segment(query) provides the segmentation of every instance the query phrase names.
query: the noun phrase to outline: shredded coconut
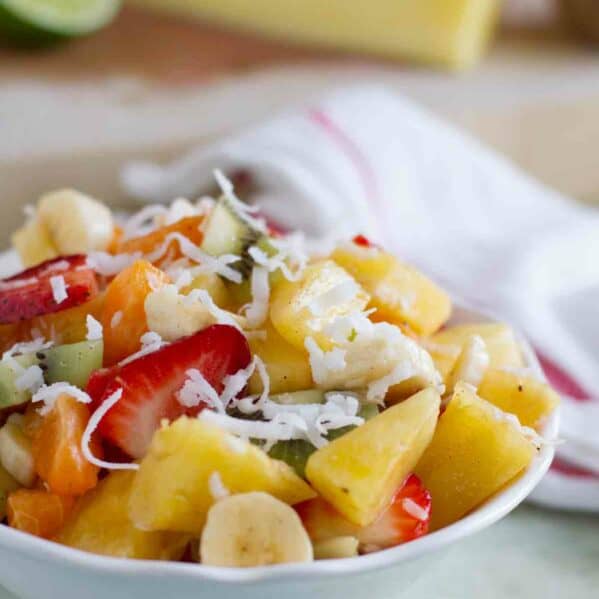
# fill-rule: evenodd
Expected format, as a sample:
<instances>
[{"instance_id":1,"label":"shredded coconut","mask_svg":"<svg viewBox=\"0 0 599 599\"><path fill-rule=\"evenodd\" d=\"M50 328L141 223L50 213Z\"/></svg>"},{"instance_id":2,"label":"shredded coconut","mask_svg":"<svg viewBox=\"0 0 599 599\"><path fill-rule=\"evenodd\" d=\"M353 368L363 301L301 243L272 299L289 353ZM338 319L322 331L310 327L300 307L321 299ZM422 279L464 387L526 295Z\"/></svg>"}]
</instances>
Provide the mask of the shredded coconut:
<instances>
[{"instance_id":1,"label":"shredded coconut","mask_svg":"<svg viewBox=\"0 0 599 599\"><path fill-rule=\"evenodd\" d=\"M150 331L145 333L139 338L142 346L140 350L126 357L117 364L120 366L124 366L144 356L155 352L162 348L165 344L161 337L156 332Z\"/></svg>"},{"instance_id":2,"label":"shredded coconut","mask_svg":"<svg viewBox=\"0 0 599 599\"><path fill-rule=\"evenodd\" d=\"M20 342L16 343L10 348L3 353L2 359L6 359L13 356L22 354L33 353L47 349L53 345L53 341L46 341L38 334L32 341L26 342Z\"/></svg>"},{"instance_id":3,"label":"shredded coconut","mask_svg":"<svg viewBox=\"0 0 599 599\"><path fill-rule=\"evenodd\" d=\"M228 254L216 257L205 252L191 242L188 238L177 232L173 232L168 234L161 245L156 249L144 257L149 261L154 263L165 256L168 251L173 241L178 242L181 252L188 258L199 265L192 270L193 275L204 273L215 273L235 283L241 283L242 279L241 273L229 266L231 264L239 261L239 256Z\"/></svg>"},{"instance_id":4,"label":"shredded coconut","mask_svg":"<svg viewBox=\"0 0 599 599\"><path fill-rule=\"evenodd\" d=\"M291 281L298 281L308 262L308 255L305 249L305 239L301 233L295 233L282 238L274 239L270 239L269 243L275 251L274 255L269 257L266 252L254 245L248 249L248 254L256 264L265 268L270 272L273 272L280 269L284 276Z\"/></svg>"},{"instance_id":5,"label":"shredded coconut","mask_svg":"<svg viewBox=\"0 0 599 599\"><path fill-rule=\"evenodd\" d=\"M125 253L114 255L109 254L105 252L90 252L87 257L87 266L91 268L101 275L106 276L112 276L116 275L142 257L142 252L137 252L130 254Z\"/></svg>"},{"instance_id":6,"label":"shredded coconut","mask_svg":"<svg viewBox=\"0 0 599 599\"><path fill-rule=\"evenodd\" d=\"M50 412L59 396L66 394L80 402L86 404L90 403L91 399L88 394L77 387L64 382L59 382L48 386L44 385L33 394L32 401L34 403L43 402L44 405L38 410L42 416Z\"/></svg>"},{"instance_id":7,"label":"shredded coconut","mask_svg":"<svg viewBox=\"0 0 599 599\"><path fill-rule=\"evenodd\" d=\"M226 497L230 495L229 491L223 482L220 474L218 471L214 471L210 476L208 481L209 485L209 490L214 500L217 501Z\"/></svg>"},{"instance_id":8,"label":"shredded coconut","mask_svg":"<svg viewBox=\"0 0 599 599\"><path fill-rule=\"evenodd\" d=\"M35 394L44 384L43 370L37 365L30 366L21 374L15 380L15 386L18 391L23 391L27 390Z\"/></svg>"},{"instance_id":9,"label":"shredded coconut","mask_svg":"<svg viewBox=\"0 0 599 599\"><path fill-rule=\"evenodd\" d=\"M402 506L404 510L407 514L420 521L424 521L428 520L429 516L428 511L416 503L413 499L409 498L404 498L402 501Z\"/></svg>"},{"instance_id":10,"label":"shredded coconut","mask_svg":"<svg viewBox=\"0 0 599 599\"><path fill-rule=\"evenodd\" d=\"M150 232L156 228L155 221L156 217L164 216L167 212L166 207L158 204L154 204L144 207L128 219L123 226L123 240L140 237Z\"/></svg>"},{"instance_id":11,"label":"shredded coconut","mask_svg":"<svg viewBox=\"0 0 599 599\"><path fill-rule=\"evenodd\" d=\"M113 314L110 324L111 328L114 329L118 327L122 320L123 316L123 312L120 310Z\"/></svg>"},{"instance_id":12,"label":"shredded coconut","mask_svg":"<svg viewBox=\"0 0 599 599\"><path fill-rule=\"evenodd\" d=\"M317 317L321 316L339 304L348 303L357 295L360 290L360 286L353 279L349 279L340 283L326 292L316 297L313 301L308 304L308 308L313 315Z\"/></svg>"},{"instance_id":13,"label":"shredded coconut","mask_svg":"<svg viewBox=\"0 0 599 599\"><path fill-rule=\"evenodd\" d=\"M96 320L91 314L87 314L86 321L87 333L86 338L88 341L92 341L99 340L103 338L103 329L101 323Z\"/></svg>"},{"instance_id":14,"label":"shredded coconut","mask_svg":"<svg viewBox=\"0 0 599 599\"><path fill-rule=\"evenodd\" d=\"M215 319L218 324L230 325L241 331L241 327L239 322L233 314L218 307L214 302L207 290L201 289L193 289L188 295L184 296L184 303L191 303L195 301L199 301L206 307L209 312Z\"/></svg>"},{"instance_id":15,"label":"shredded coconut","mask_svg":"<svg viewBox=\"0 0 599 599\"><path fill-rule=\"evenodd\" d=\"M84 457L91 463L99 467L114 470L139 470L139 465L135 463L117 463L104 461L94 456L90 447L90 443L92 435L102 419L106 414L122 397L123 389L119 388L107 398L102 403L91 416L81 439L81 447Z\"/></svg>"},{"instance_id":16,"label":"shredded coconut","mask_svg":"<svg viewBox=\"0 0 599 599\"><path fill-rule=\"evenodd\" d=\"M252 302L248 307L245 313L249 328L256 328L262 325L266 320L268 313L270 292L269 277L268 270L263 267L254 267L252 272L251 283Z\"/></svg>"},{"instance_id":17,"label":"shredded coconut","mask_svg":"<svg viewBox=\"0 0 599 599\"><path fill-rule=\"evenodd\" d=\"M203 403L217 411L224 412L224 408L223 403L216 391L199 370L195 369L190 369L186 371L187 378L182 388L176 394L177 400L185 407L190 408L195 407Z\"/></svg>"},{"instance_id":18,"label":"shredded coconut","mask_svg":"<svg viewBox=\"0 0 599 599\"><path fill-rule=\"evenodd\" d=\"M50 283L52 291L54 301L58 304L60 304L68 298L67 288L68 286L65 282L64 277L60 275L50 277Z\"/></svg>"}]
</instances>

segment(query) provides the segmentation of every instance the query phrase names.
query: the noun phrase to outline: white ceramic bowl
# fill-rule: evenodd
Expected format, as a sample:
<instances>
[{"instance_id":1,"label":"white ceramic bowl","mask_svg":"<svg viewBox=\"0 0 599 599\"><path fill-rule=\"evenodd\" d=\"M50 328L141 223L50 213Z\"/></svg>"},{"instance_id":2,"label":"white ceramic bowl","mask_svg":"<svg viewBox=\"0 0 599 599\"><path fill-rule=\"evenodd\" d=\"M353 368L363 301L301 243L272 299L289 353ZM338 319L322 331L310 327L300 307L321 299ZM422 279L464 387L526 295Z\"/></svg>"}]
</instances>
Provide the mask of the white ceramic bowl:
<instances>
[{"instance_id":1,"label":"white ceramic bowl","mask_svg":"<svg viewBox=\"0 0 599 599\"><path fill-rule=\"evenodd\" d=\"M512 484L465 518L446 528L396 548L356 558L246 569L230 569L210 567L195 564L116 559L93 555L42 540L0 525L0 583L23 599L39 599L43 597L66 599L163 599L171 597L179 599L267 599L280 596L286 599L363 599L369 597L400 596L416 578L429 572L434 559L448 546L494 523L507 514L526 498L547 471L554 454L552 445L544 445L525 473ZM472 310L462 308L455 311L453 322L490 320L488 316ZM522 341L527 364L540 377L544 376L528 343ZM544 434L548 439L557 437L558 417L556 412L546 424ZM0 273L3 265L0 255Z\"/></svg>"}]
</instances>

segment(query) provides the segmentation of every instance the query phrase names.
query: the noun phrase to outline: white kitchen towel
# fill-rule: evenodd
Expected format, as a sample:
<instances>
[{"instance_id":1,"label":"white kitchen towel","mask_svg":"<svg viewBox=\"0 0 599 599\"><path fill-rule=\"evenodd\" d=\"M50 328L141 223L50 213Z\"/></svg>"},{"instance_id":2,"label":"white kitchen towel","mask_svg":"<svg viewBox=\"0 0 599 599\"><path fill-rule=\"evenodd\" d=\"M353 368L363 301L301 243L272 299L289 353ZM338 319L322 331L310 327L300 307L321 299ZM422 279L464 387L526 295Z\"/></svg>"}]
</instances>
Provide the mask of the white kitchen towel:
<instances>
[{"instance_id":1,"label":"white kitchen towel","mask_svg":"<svg viewBox=\"0 0 599 599\"><path fill-rule=\"evenodd\" d=\"M257 202L274 222L315 235L365 233L428 273L454 294L481 308L489 308L520 327L536 349L549 379L564 396L558 460L533 496L537 501L561 508L599 510L599 237L599 214L559 195L526 176L511 164L462 133L391 92L377 87L362 87L335 92L317 102L208 147L199 148L169 165L131 163L121 173L126 191L143 201L168 201L177 196L195 196L213 186L213 169L220 168L228 173L248 172L257 187Z\"/></svg>"}]
</instances>

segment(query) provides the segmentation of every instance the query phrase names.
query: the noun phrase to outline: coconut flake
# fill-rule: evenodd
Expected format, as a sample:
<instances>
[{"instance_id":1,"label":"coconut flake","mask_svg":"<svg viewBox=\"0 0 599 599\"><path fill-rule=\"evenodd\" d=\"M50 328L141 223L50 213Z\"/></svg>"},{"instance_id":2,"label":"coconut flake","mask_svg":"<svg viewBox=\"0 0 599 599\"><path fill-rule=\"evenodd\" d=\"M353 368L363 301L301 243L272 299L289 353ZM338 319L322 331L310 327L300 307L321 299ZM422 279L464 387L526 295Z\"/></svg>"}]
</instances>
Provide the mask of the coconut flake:
<instances>
[{"instance_id":1,"label":"coconut flake","mask_svg":"<svg viewBox=\"0 0 599 599\"><path fill-rule=\"evenodd\" d=\"M167 210L165 206L157 204L153 204L145 207L137 212L127 220L123 226L123 240L140 237L150 232L156 228L155 219L166 214Z\"/></svg>"},{"instance_id":2,"label":"coconut flake","mask_svg":"<svg viewBox=\"0 0 599 599\"><path fill-rule=\"evenodd\" d=\"M282 238L268 240L270 244L276 251L272 257L257 246L253 246L248 249L248 254L256 264L265 268L270 272L280 270L287 279L291 281L298 281L308 262L308 256L304 247L304 236L300 233L296 233Z\"/></svg>"},{"instance_id":3,"label":"coconut flake","mask_svg":"<svg viewBox=\"0 0 599 599\"><path fill-rule=\"evenodd\" d=\"M77 387L65 382L58 382L50 385L44 385L34 393L31 401L34 403L43 402L44 405L38 410L39 414L45 415L51 411L58 397L64 394L68 395L78 401L85 404L91 403L91 399L89 395Z\"/></svg>"},{"instance_id":4,"label":"coconut flake","mask_svg":"<svg viewBox=\"0 0 599 599\"><path fill-rule=\"evenodd\" d=\"M96 320L91 314L87 314L86 321L87 333L86 338L88 341L92 341L99 340L103 338L103 329L101 323Z\"/></svg>"},{"instance_id":5,"label":"coconut flake","mask_svg":"<svg viewBox=\"0 0 599 599\"><path fill-rule=\"evenodd\" d=\"M32 341L26 342L17 342L10 348L3 353L2 359L6 359L13 356L22 354L33 353L47 349L53 345L53 341L45 341L41 335L37 335Z\"/></svg>"},{"instance_id":6,"label":"coconut flake","mask_svg":"<svg viewBox=\"0 0 599 599\"><path fill-rule=\"evenodd\" d=\"M176 397L180 404L187 408L195 407L203 403L217 411L224 412L224 406L217 392L198 369L190 369L186 371L187 378L182 388L177 392Z\"/></svg>"},{"instance_id":7,"label":"coconut flake","mask_svg":"<svg viewBox=\"0 0 599 599\"><path fill-rule=\"evenodd\" d=\"M354 279L349 279L340 283L326 292L318 296L308 304L308 308L313 315L317 317L321 316L331 309L340 304L345 304L351 302L361 289Z\"/></svg>"},{"instance_id":8,"label":"coconut flake","mask_svg":"<svg viewBox=\"0 0 599 599\"><path fill-rule=\"evenodd\" d=\"M409 498L404 498L402 501L402 507L407 514L420 521L427 521L429 517L429 512L418 504L413 499Z\"/></svg>"},{"instance_id":9,"label":"coconut flake","mask_svg":"<svg viewBox=\"0 0 599 599\"><path fill-rule=\"evenodd\" d=\"M104 400L91 416L86 427L81 440L81 447L84 457L91 463L99 467L114 470L139 470L139 465L135 463L115 463L102 460L94 456L90 447L90 443L92 435L105 415L122 397L123 389L119 388Z\"/></svg>"},{"instance_id":10,"label":"coconut flake","mask_svg":"<svg viewBox=\"0 0 599 599\"><path fill-rule=\"evenodd\" d=\"M232 326L241 331L241 327L240 324L233 314L218 307L214 302L207 290L203 289L193 289L188 295L184 296L183 302L187 303L191 303L195 301L199 301L206 307L209 312L215 319L218 324L222 324Z\"/></svg>"},{"instance_id":11,"label":"coconut flake","mask_svg":"<svg viewBox=\"0 0 599 599\"><path fill-rule=\"evenodd\" d=\"M112 276L116 275L142 257L142 252L128 253L123 253L114 255L103 252L92 252L88 254L86 263L88 267L93 269L99 274L105 276Z\"/></svg>"},{"instance_id":12,"label":"coconut flake","mask_svg":"<svg viewBox=\"0 0 599 599\"><path fill-rule=\"evenodd\" d=\"M252 302L247 308L245 315L250 328L256 328L262 325L266 320L268 313L270 292L269 277L269 273L267 268L257 266L252 269L251 284Z\"/></svg>"},{"instance_id":13,"label":"coconut flake","mask_svg":"<svg viewBox=\"0 0 599 599\"><path fill-rule=\"evenodd\" d=\"M342 371L346 365L345 356L346 358L346 351L338 347L326 352L321 349L312 337L306 337L304 342L306 350L308 351L310 363L314 379L317 384L322 384L326 378L329 372Z\"/></svg>"},{"instance_id":14,"label":"coconut flake","mask_svg":"<svg viewBox=\"0 0 599 599\"><path fill-rule=\"evenodd\" d=\"M43 370L37 365L31 365L22 374L15 379L15 386L18 391L22 391L29 390L32 394L37 392L44 384Z\"/></svg>"},{"instance_id":15,"label":"coconut flake","mask_svg":"<svg viewBox=\"0 0 599 599\"><path fill-rule=\"evenodd\" d=\"M140 337L141 349L133 354L129 355L118 363L119 366L124 366L146 355L153 353L157 351L166 345L159 334L152 331L150 331L145 333Z\"/></svg>"},{"instance_id":16,"label":"coconut flake","mask_svg":"<svg viewBox=\"0 0 599 599\"><path fill-rule=\"evenodd\" d=\"M68 298L67 288L68 286L65 282L64 277L60 275L50 277L50 283L54 300L57 304L61 304L61 303Z\"/></svg>"},{"instance_id":17,"label":"coconut flake","mask_svg":"<svg viewBox=\"0 0 599 599\"><path fill-rule=\"evenodd\" d=\"M110 324L112 330L118 327L122 320L123 316L123 311L120 310L116 312L112 316Z\"/></svg>"},{"instance_id":18,"label":"coconut flake","mask_svg":"<svg viewBox=\"0 0 599 599\"><path fill-rule=\"evenodd\" d=\"M214 500L217 501L224 498L229 496L230 492L224 484L221 477L220 473L218 471L214 471L210 476L208 482L210 492Z\"/></svg>"}]
</instances>

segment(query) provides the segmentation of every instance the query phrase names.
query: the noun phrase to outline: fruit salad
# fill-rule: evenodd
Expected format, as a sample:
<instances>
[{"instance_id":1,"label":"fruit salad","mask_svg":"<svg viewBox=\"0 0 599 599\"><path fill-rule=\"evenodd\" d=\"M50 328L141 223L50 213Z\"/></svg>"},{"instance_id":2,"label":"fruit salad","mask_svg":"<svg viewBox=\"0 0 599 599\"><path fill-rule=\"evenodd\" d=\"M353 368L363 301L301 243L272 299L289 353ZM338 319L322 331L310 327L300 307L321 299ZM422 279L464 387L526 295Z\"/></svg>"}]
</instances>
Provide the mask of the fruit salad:
<instances>
[{"instance_id":1,"label":"fruit salad","mask_svg":"<svg viewBox=\"0 0 599 599\"><path fill-rule=\"evenodd\" d=\"M227 178L216 172L221 197L193 202L178 198L169 206L151 205L124 219L93 198L70 189L44 194L12 239L25 270L0 281L0 510L7 526L83 551L124 558L197 562L213 566L244 567L351 557L396 547L458 521L524 472L538 451L543 423L559 401L555 392L526 368L517 338L510 326L492 321L451 326L452 303L447 293L426 276L359 234L355 239L316 241L273 228L253 207L239 200Z\"/></svg>"}]
</instances>

